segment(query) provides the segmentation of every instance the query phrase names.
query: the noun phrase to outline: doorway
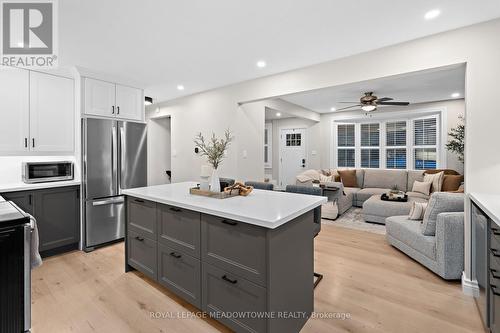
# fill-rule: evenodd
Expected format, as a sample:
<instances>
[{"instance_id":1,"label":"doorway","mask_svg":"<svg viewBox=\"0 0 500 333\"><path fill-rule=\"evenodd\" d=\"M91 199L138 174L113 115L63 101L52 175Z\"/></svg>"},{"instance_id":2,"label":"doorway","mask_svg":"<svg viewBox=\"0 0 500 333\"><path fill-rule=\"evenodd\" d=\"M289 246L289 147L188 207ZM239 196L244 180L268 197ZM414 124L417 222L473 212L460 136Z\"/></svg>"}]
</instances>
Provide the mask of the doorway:
<instances>
[{"instance_id":1,"label":"doorway","mask_svg":"<svg viewBox=\"0 0 500 333\"><path fill-rule=\"evenodd\" d=\"M164 117L162 118L149 118L148 123L148 186L155 185L167 184L171 182L171 121L171 117Z\"/></svg>"},{"instance_id":2,"label":"doorway","mask_svg":"<svg viewBox=\"0 0 500 333\"><path fill-rule=\"evenodd\" d=\"M306 156L306 128L286 128L280 130L280 138L279 165L280 169L279 173L280 177L279 182L279 187L284 188L288 185L296 184L296 176L305 170L307 165Z\"/></svg>"}]
</instances>

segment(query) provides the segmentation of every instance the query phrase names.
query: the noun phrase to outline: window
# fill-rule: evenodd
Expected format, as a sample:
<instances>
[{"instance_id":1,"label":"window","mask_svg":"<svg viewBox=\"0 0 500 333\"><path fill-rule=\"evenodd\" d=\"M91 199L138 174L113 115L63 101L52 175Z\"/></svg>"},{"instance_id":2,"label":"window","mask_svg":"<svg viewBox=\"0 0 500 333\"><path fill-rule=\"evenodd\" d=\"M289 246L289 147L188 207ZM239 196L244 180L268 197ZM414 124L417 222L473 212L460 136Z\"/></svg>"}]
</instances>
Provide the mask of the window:
<instances>
[{"instance_id":1,"label":"window","mask_svg":"<svg viewBox=\"0 0 500 333\"><path fill-rule=\"evenodd\" d=\"M355 124L339 124L337 127L337 165L340 167L355 167Z\"/></svg>"},{"instance_id":2,"label":"window","mask_svg":"<svg viewBox=\"0 0 500 333\"><path fill-rule=\"evenodd\" d=\"M430 118L417 119L413 120L414 152L414 169L420 170L429 169L437 169L437 117L428 117Z\"/></svg>"},{"instance_id":3,"label":"window","mask_svg":"<svg viewBox=\"0 0 500 333\"><path fill-rule=\"evenodd\" d=\"M265 124L264 135L264 167L267 168L272 168L272 123L267 123Z\"/></svg>"},{"instance_id":4,"label":"window","mask_svg":"<svg viewBox=\"0 0 500 333\"><path fill-rule=\"evenodd\" d=\"M441 168L439 157L441 153L440 138L441 119L440 115L435 114L430 116L420 117L410 117L406 119L377 122L367 120L363 123L357 118L355 123L335 123L334 132L336 142L334 147L336 167L378 168L397 169L415 169L420 170Z\"/></svg>"},{"instance_id":5,"label":"window","mask_svg":"<svg viewBox=\"0 0 500 333\"><path fill-rule=\"evenodd\" d=\"M386 147L388 147L386 150L386 168L395 169L407 169L407 148L406 150L407 141L406 136L407 138L407 125L406 121L399 121L395 122L386 122Z\"/></svg>"},{"instance_id":6,"label":"window","mask_svg":"<svg viewBox=\"0 0 500 333\"><path fill-rule=\"evenodd\" d=\"M301 146L301 133L294 133L292 134L286 134L286 146Z\"/></svg>"},{"instance_id":7,"label":"window","mask_svg":"<svg viewBox=\"0 0 500 333\"><path fill-rule=\"evenodd\" d=\"M366 168L380 168L380 131L380 123L369 123L367 124L361 124L360 129L361 127L361 167Z\"/></svg>"}]
</instances>

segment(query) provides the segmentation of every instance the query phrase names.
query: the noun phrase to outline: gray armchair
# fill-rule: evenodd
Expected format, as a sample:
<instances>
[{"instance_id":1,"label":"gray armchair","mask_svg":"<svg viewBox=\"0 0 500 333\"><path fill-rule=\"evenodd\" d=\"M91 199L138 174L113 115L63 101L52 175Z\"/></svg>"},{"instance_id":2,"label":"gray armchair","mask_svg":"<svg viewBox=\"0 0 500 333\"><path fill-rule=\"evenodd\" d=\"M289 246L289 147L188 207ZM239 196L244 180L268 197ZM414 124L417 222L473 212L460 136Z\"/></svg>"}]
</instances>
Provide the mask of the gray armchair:
<instances>
[{"instance_id":1,"label":"gray armchair","mask_svg":"<svg viewBox=\"0 0 500 333\"><path fill-rule=\"evenodd\" d=\"M464 266L464 198L463 194L436 192L431 197L423 221L415 220L409 220L407 216L394 216L386 218L386 238L389 243L443 278L449 280L460 279Z\"/></svg>"},{"instance_id":2,"label":"gray armchair","mask_svg":"<svg viewBox=\"0 0 500 333\"><path fill-rule=\"evenodd\" d=\"M245 184L247 186L252 186L254 189L269 190L271 191L274 190L274 186L272 183L266 182L248 181L246 181Z\"/></svg>"},{"instance_id":3,"label":"gray armchair","mask_svg":"<svg viewBox=\"0 0 500 333\"><path fill-rule=\"evenodd\" d=\"M323 192L321 188L317 187L304 186L300 185L286 185L286 192L304 194L322 196ZM314 238L318 235L321 230L321 206L314 209ZM314 277L316 277L316 281L314 283L314 289L319 283L323 279L323 275L319 273L314 272Z\"/></svg>"}]
</instances>

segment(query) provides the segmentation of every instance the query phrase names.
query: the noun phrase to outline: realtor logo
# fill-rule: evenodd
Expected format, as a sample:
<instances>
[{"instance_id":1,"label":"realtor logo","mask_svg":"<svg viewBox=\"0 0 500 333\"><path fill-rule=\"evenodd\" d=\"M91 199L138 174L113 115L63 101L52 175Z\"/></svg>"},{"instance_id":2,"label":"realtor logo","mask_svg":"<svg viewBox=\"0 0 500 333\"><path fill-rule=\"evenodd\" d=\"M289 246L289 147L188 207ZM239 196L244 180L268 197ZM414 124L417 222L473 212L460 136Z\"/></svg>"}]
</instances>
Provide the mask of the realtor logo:
<instances>
[{"instance_id":1,"label":"realtor logo","mask_svg":"<svg viewBox=\"0 0 500 333\"><path fill-rule=\"evenodd\" d=\"M2 54L1 65L19 67L46 67L53 68L57 66L57 5L56 0L33 0L29 2L14 0L0 0L2 21L1 28L1 48Z\"/></svg>"}]
</instances>

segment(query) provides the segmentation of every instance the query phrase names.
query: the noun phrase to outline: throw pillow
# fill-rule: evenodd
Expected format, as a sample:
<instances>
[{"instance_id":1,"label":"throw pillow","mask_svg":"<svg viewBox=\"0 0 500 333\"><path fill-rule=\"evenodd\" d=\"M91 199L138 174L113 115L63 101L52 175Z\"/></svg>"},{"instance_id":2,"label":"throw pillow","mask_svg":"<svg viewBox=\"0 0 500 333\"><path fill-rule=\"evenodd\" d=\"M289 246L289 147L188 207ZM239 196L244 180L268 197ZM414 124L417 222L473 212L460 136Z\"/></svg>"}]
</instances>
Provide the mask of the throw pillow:
<instances>
[{"instance_id":1,"label":"throw pillow","mask_svg":"<svg viewBox=\"0 0 500 333\"><path fill-rule=\"evenodd\" d=\"M344 187L353 187L357 188L358 186L356 175L356 171L357 170L354 169L350 170L339 170L337 171L339 174Z\"/></svg>"},{"instance_id":2,"label":"throw pillow","mask_svg":"<svg viewBox=\"0 0 500 333\"><path fill-rule=\"evenodd\" d=\"M445 192L457 191L459 188L464 179L463 175L444 175L442 186L442 191Z\"/></svg>"},{"instance_id":3,"label":"throw pillow","mask_svg":"<svg viewBox=\"0 0 500 333\"><path fill-rule=\"evenodd\" d=\"M444 176L444 172L443 171L438 173L432 174L425 173L424 176L424 182L432 182L431 191L430 190L431 193L436 192L440 192L441 190L443 180Z\"/></svg>"},{"instance_id":4,"label":"throw pillow","mask_svg":"<svg viewBox=\"0 0 500 333\"><path fill-rule=\"evenodd\" d=\"M455 212L464 212L464 195L460 193L439 192L432 194L428 203L428 206L425 212L423 222L421 228L422 234L428 236L434 236L436 233L436 225L438 216L440 213Z\"/></svg>"},{"instance_id":5,"label":"throw pillow","mask_svg":"<svg viewBox=\"0 0 500 333\"><path fill-rule=\"evenodd\" d=\"M414 181L412 192L416 192L421 193L427 195L429 195L431 190L432 182L428 182Z\"/></svg>"},{"instance_id":6,"label":"throw pillow","mask_svg":"<svg viewBox=\"0 0 500 333\"><path fill-rule=\"evenodd\" d=\"M321 172L321 174L327 176L331 176L332 174L330 169L322 169Z\"/></svg>"},{"instance_id":7,"label":"throw pillow","mask_svg":"<svg viewBox=\"0 0 500 333\"><path fill-rule=\"evenodd\" d=\"M412 207L410 211L409 216L408 218L411 220L423 220L424 215L427 207L427 203L425 202L413 202Z\"/></svg>"},{"instance_id":8,"label":"throw pillow","mask_svg":"<svg viewBox=\"0 0 500 333\"><path fill-rule=\"evenodd\" d=\"M319 180L321 183L332 182L333 180L333 176L329 175L320 174Z\"/></svg>"}]
</instances>

